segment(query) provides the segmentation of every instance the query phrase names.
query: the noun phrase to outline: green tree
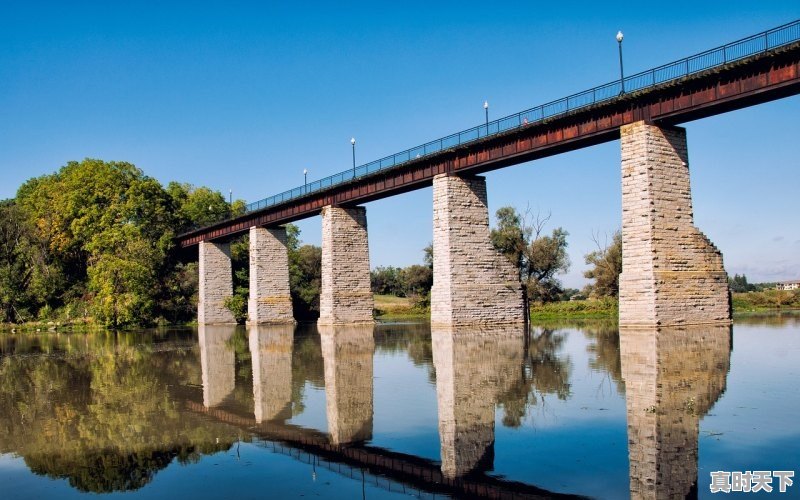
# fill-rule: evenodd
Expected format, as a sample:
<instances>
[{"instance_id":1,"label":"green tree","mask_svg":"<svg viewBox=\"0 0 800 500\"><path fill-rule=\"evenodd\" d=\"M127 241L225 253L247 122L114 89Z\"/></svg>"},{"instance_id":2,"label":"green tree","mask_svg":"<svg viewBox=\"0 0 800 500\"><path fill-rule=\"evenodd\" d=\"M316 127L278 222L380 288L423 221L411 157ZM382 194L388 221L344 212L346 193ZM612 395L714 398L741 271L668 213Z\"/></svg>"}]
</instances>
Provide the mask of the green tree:
<instances>
[{"instance_id":1,"label":"green tree","mask_svg":"<svg viewBox=\"0 0 800 500\"><path fill-rule=\"evenodd\" d=\"M732 278L729 276L729 284L731 292L738 293L744 293L750 291L755 291L757 287L749 283L748 282L746 276L744 275L735 274Z\"/></svg>"},{"instance_id":2,"label":"green tree","mask_svg":"<svg viewBox=\"0 0 800 500\"><path fill-rule=\"evenodd\" d=\"M612 243L601 249L598 242L598 250L585 255L585 263L594 267L584 273L584 277L595 280L593 284L588 287L591 295L599 297L618 297L619 293L619 277L622 271L622 237L620 231L616 231L612 238Z\"/></svg>"},{"instance_id":3,"label":"green tree","mask_svg":"<svg viewBox=\"0 0 800 500\"><path fill-rule=\"evenodd\" d=\"M550 217L532 216L529 210L523 216L512 207L502 207L496 211L497 227L491 231L491 240L495 248L506 256L519 271L520 279L523 287L526 309L529 313L530 301L549 302L557 300L562 291L561 284L556 275L567 271L570 263L566 252L567 244L566 238L568 233L560 227L553 230L550 236L543 234L544 228Z\"/></svg>"}]
</instances>

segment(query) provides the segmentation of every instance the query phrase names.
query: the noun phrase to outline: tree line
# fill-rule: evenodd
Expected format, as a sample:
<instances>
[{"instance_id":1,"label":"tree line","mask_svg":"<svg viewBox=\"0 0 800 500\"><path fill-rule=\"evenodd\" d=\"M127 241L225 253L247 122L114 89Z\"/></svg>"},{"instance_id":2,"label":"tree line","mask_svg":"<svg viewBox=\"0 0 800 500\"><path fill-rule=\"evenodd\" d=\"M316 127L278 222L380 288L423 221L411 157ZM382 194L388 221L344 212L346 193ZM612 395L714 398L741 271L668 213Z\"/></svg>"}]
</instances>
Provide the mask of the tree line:
<instances>
[{"instance_id":1,"label":"tree line","mask_svg":"<svg viewBox=\"0 0 800 500\"><path fill-rule=\"evenodd\" d=\"M244 213L245 204L241 199L229 203L219 191L175 182L164 186L130 163L87 159L80 162L69 162L55 173L30 179L19 188L14 199L0 201L0 321L17 323L37 320L94 321L109 326L146 325L158 322L178 323L195 319L198 287L197 262L182 262L174 242L175 236L192 228ZM293 294L300 309L300 316L314 309L319 291L319 250L299 243L297 227L290 226ZM241 239L233 243L235 278L238 296L246 285L247 241Z\"/></svg>"},{"instance_id":2,"label":"tree line","mask_svg":"<svg viewBox=\"0 0 800 500\"><path fill-rule=\"evenodd\" d=\"M219 191L171 181L166 187L130 163L86 159L80 162L70 162L53 174L32 178L20 186L14 199L0 201L0 321L14 323L39 320L94 321L111 327L192 321L196 316L198 263L181 261L173 237L190 229L244 213L245 204L241 199L229 203ZM497 226L491 233L492 243L518 268L527 303L563 300L565 292L557 276L568 270L567 232L558 226L548 234L543 230L550 217L533 216L505 206L496 212ZM299 229L290 223L287 228L291 294L296 318L312 319L318 316L321 279L321 248L301 243ZM373 292L414 298L421 305L427 305L433 280L433 250L431 245L424 249L424 263L401 268L380 266L371 272ZM595 281L585 294L617 296L621 264L621 237L616 234L611 245L586 255L586 262L594 266L585 275ZM246 319L248 290L248 243L246 234L231 243L235 293L226 303L240 321Z\"/></svg>"}]
</instances>

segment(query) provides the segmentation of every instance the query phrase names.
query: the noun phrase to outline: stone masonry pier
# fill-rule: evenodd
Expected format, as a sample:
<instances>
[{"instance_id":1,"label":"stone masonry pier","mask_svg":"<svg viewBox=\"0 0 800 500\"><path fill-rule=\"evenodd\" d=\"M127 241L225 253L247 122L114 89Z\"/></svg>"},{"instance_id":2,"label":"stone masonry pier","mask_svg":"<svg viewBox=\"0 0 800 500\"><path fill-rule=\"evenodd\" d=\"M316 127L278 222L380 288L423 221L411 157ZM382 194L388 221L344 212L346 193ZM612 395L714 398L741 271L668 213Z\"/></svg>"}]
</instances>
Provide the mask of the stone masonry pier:
<instances>
[{"instance_id":1,"label":"stone masonry pier","mask_svg":"<svg viewBox=\"0 0 800 500\"><path fill-rule=\"evenodd\" d=\"M199 285L198 324L232 324L236 322L232 313L224 305L225 299L232 296L233 292L232 270L229 244L204 241L199 244Z\"/></svg>"},{"instance_id":2,"label":"stone masonry pier","mask_svg":"<svg viewBox=\"0 0 800 500\"><path fill-rule=\"evenodd\" d=\"M319 324L331 325L340 324L373 323L373 298L370 281L370 271L366 211L365 207L346 208L327 206L322 209L322 268Z\"/></svg>"},{"instance_id":3,"label":"stone masonry pier","mask_svg":"<svg viewBox=\"0 0 800 500\"><path fill-rule=\"evenodd\" d=\"M524 323L524 310L521 285L518 272L507 258L495 250L491 244L485 178L481 177L467 178L444 174L433 177L433 237L434 281L431 296L431 323L435 325L465 326L470 325Z\"/></svg>"},{"instance_id":4,"label":"stone masonry pier","mask_svg":"<svg viewBox=\"0 0 800 500\"><path fill-rule=\"evenodd\" d=\"M621 127L622 173L622 211L623 271L620 277L619 326L667 326L712 323L729 324L731 317L727 279L720 251L694 226L685 129L676 127L664 128L641 122Z\"/></svg>"},{"instance_id":5,"label":"stone masonry pier","mask_svg":"<svg viewBox=\"0 0 800 500\"><path fill-rule=\"evenodd\" d=\"M275 228L269 228L251 227L249 235L249 262L250 266L249 281L248 323L253 324L278 323L294 323L289 277L289 269L286 231L285 227Z\"/></svg>"}]
</instances>

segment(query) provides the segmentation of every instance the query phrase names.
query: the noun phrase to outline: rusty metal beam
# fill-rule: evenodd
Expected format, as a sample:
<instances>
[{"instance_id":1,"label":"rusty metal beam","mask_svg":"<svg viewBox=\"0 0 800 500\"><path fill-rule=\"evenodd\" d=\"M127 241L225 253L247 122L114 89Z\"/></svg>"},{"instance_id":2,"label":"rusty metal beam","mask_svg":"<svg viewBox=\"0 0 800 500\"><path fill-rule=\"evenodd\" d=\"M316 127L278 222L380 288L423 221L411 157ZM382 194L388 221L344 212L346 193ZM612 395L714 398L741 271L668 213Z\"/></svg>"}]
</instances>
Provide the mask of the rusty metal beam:
<instances>
[{"instance_id":1,"label":"rusty metal beam","mask_svg":"<svg viewBox=\"0 0 800 500\"><path fill-rule=\"evenodd\" d=\"M182 248L192 247L201 241L232 238L247 231L253 226L275 226L317 215L325 205L355 205L430 186L434 176L443 173L473 175L618 139L620 126L643 120L669 125L682 123L794 95L800 93L800 44L795 44L779 51L763 54L643 91L623 95L612 101L564 115L557 118L523 127L464 146L440 152L383 172L320 192L315 193L180 236L176 239Z\"/></svg>"}]
</instances>

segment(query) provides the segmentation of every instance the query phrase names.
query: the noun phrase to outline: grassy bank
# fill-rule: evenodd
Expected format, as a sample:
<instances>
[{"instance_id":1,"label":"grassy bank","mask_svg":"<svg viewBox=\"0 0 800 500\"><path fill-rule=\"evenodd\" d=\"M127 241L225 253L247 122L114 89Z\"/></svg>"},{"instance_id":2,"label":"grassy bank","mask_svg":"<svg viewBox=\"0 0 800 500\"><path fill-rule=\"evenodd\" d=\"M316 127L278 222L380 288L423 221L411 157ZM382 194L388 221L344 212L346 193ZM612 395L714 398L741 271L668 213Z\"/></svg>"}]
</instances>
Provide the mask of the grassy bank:
<instances>
[{"instance_id":1,"label":"grassy bank","mask_svg":"<svg viewBox=\"0 0 800 500\"><path fill-rule=\"evenodd\" d=\"M732 299L734 313L738 315L743 314L752 314L782 312L796 310L800 311L800 290L790 291L768 290L758 292L734 293Z\"/></svg>"},{"instance_id":2,"label":"grassy bank","mask_svg":"<svg viewBox=\"0 0 800 500\"><path fill-rule=\"evenodd\" d=\"M556 302L542 304L536 303L531 305L531 320L542 320L562 318L616 318L618 314L618 303L616 299L605 298L596 300L583 300Z\"/></svg>"},{"instance_id":3,"label":"grassy bank","mask_svg":"<svg viewBox=\"0 0 800 500\"><path fill-rule=\"evenodd\" d=\"M425 319L430 317L430 310L426 307L419 306L415 299L390 295L381 295L375 294L374 301L375 314L377 318L382 320L397 319Z\"/></svg>"}]
</instances>

